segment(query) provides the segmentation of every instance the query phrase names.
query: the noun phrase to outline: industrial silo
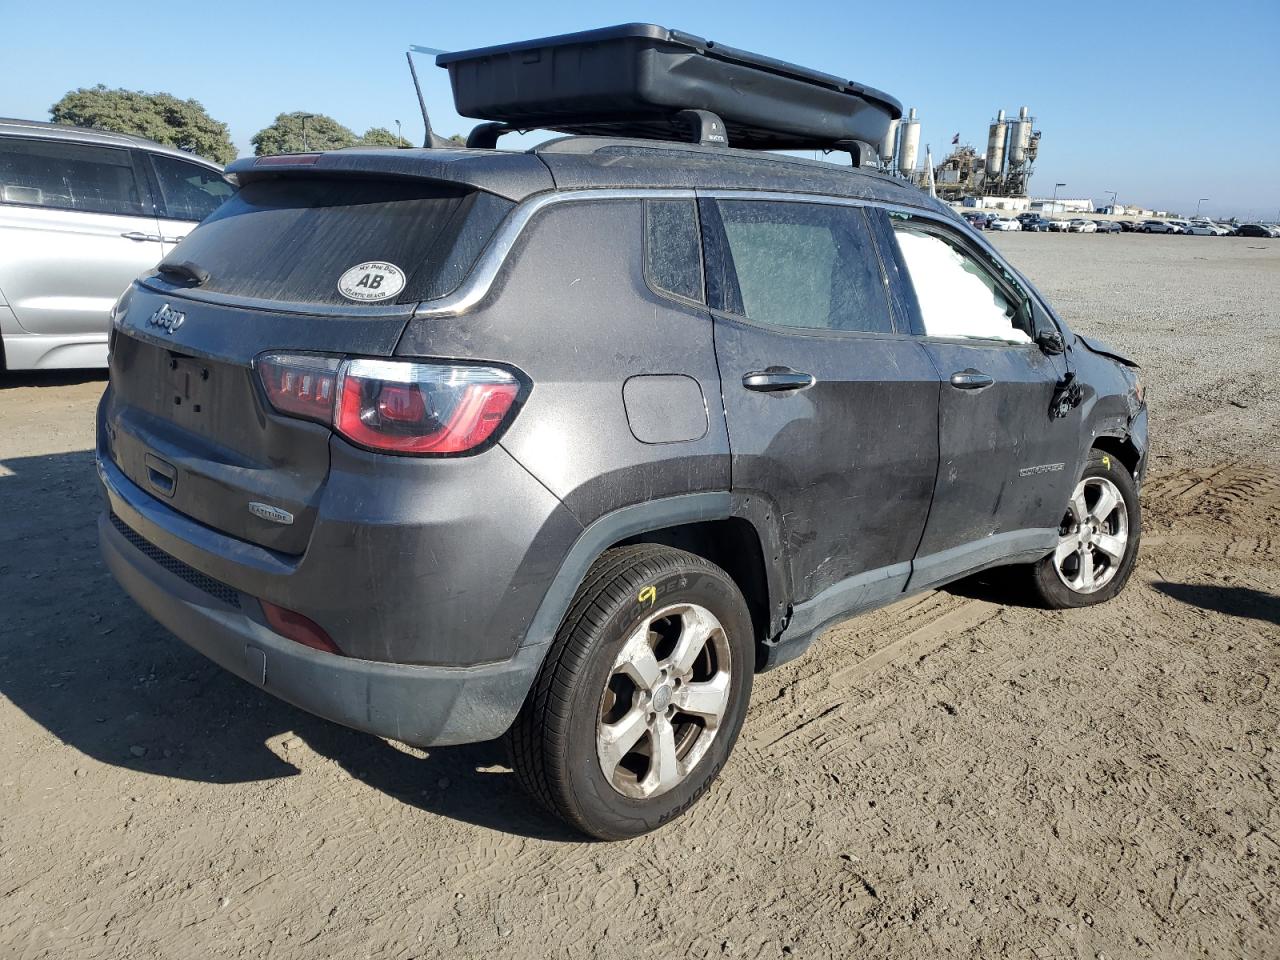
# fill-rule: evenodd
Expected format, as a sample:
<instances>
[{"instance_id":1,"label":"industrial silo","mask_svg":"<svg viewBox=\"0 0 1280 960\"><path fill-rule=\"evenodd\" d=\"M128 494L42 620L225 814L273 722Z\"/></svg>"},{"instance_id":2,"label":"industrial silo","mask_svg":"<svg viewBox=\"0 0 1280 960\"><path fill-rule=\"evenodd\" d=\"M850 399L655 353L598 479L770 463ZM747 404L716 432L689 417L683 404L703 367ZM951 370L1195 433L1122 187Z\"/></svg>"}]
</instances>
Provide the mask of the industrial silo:
<instances>
[{"instance_id":1,"label":"industrial silo","mask_svg":"<svg viewBox=\"0 0 1280 960\"><path fill-rule=\"evenodd\" d=\"M886 134L880 145L880 157L882 168L889 169L893 166L899 121L895 119L890 121Z\"/></svg>"},{"instance_id":2,"label":"industrial silo","mask_svg":"<svg viewBox=\"0 0 1280 960\"><path fill-rule=\"evenodd\" d=\"M1030 143L1032 128L1032 121L1029 115L1029 108L1024 106L1019 109L1019 118L1010 126L1008 155L1010 168L1021 166L1027 158L1027 148Z\"/></svg>"},{"instance_id":3,"label":"industrial silo","mask_svg":"<svg viewBox=\"0 0 1280 960\"><path fill-rule=\"evenodd\" d=\"M903 121L899 128L900 147L899 152L899 172L909 176L914 174L917 162L920 134L920 125L916 117L916 108L910 108L907 119Z\"/></svg>"},{"instance_id":4,"label":"industrial silo","mask_svg":"<svg viewBox=\"0 0 1280 960\"><path fill-rule=\"evenodd\" d=\"M1004 163L1005 143L1008 126L1005 117L1005 113L1002 108L998 113L995 121L990 126L985 168L988 179L998 179L1003 171Z\"/></svg>"}]
</instances>

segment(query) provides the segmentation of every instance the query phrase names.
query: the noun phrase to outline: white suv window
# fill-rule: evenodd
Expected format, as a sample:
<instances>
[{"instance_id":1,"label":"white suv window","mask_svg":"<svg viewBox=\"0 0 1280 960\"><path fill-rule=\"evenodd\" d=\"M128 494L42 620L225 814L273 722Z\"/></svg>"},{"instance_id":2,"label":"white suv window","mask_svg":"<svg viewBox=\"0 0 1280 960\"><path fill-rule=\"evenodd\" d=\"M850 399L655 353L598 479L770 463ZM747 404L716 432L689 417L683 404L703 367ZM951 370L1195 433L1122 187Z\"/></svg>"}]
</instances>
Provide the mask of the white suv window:
<instances>
[{"instance_id":1,"label":"white suv window","mask_svg":"<svg viewBox=\"0 0 1280 960\"><path fill-rule=\"evenodd\" d=\"M201 221L220 206L234 191L225 178L215 171L197 164L158 154L151 154L168 218Z\"/></svg>"},{"instance_id":2,"label":"white suv window","mask_svg":"<svg viewBox=\"0 0 1280 960\"><path fill-rule=\"evenodd\" d=\"M895 223L895 235L918 301L926 335L935 337L991 339L1017 343L1030 343L1032 338L1017 326L1018 304L1007 296L1002 285L976 260L937 234Z\"/></svg>"},{"instance_id":3,"label":"white suv window","mask_svg":"<svg viewBox=\"0 0 1280 960\"><path fill-rule=\"evenodd\" d=\"M144 207L128 150L66 141L0 137L0 202L109 214L143 215Z\"/></svg>"}]
</instances>

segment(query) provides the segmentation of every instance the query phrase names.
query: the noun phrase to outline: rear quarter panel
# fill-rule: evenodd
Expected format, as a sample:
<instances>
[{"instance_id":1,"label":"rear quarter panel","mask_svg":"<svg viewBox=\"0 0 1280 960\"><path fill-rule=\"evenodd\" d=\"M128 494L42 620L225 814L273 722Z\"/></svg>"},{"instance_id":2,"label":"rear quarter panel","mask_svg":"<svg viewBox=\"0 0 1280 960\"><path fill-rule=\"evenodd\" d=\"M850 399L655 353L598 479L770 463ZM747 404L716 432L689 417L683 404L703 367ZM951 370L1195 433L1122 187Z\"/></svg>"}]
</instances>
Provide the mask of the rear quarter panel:
<instances>
[{"instance_id":1,"label":"rear quarter panel","mask_svg":"<svg viewBox=\"0 0 1280 960\"><path fill-rule=\"evenodd\" d=\"M591 200L553 204L538 214L525 231L485 301L472 314L411 321L397 351L402 355L484 359L514 364L533 381L528 399L500 443L585 525L610 512L632 504L695 492L729 490L729 451L709 314L704 308L653 292L644 278L644 206L642 200ZM687 423L691 412L707 419L702 436L680 442L643 443L634 433L623 398L627 380L644 375L677 375L695 380L701 396L678 389L671 400L683 405L671 415ZM686 409L691 402L703 410Z\"/></svg>"}]
</instances>

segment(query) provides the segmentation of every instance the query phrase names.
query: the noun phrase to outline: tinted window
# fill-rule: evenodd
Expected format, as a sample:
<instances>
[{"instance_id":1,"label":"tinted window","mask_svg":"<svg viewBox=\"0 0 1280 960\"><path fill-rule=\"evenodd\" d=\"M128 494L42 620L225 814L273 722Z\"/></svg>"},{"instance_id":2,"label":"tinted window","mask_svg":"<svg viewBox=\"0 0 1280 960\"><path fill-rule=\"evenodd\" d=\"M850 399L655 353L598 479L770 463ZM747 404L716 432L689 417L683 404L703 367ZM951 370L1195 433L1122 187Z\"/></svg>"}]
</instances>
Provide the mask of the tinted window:
<instances>
[{"instance_id":1,"label":"tinted window","mask_svg":"<svg viewBox=\"0 0 1280 960\"><path fill-rule=\"evenodd\" d=\"M672 200L646 201L646 274L651 286L692 300L703 301L703 283L701 254L696 209L693 201Z\"/></svg>"},{"instance_id":2,"label":"tinted window","mask_svg":"<svg viewBox=\"0 0 1280 960\"><path fill-rule=\"evenodd\" d=\"M1019 304L1006 292L1006 288L977 260L957 245L932 232L895 223L895 235L919 305L926 336L993 339L1024 343L1031 342L1031 337L1019 327Z\"/></svg>"},{"instance_id":3,"label":"tinted window","mask_svg":"<svg viewBox=\"0 0 1280 960\"><path fill-rule=\"evenodd\" d=\"M167 216L171 218L195 221L201 221L219 207L234 191L230 184L217 172L197 164L166 156L152 154L152 158Z\"/></svg>"},{"instance_id":4,"label":"tinted window","mask_svg":"<svg viewBox=\"0 0 1280 960\"><path fill-rule=\"evenodd\" d=\"M720 201L717 206L737 288L729 291L724 307L757 322L789 327L860 332L893 332L886 294L877 256L861 209L800 202Z\"/></svg>"},{"instance_id":5,"label":"tinted window","mask_svg":"<svg viewBox=\"0 0 1280 960\"><path fill-rule=\"evenodd\" d=\"M513 203L492 195L424 181L398 180L327 179L306 177L265 180L246 184L187 236L167 259L193 262L210 274L200 290L268 300L353 305L338 292L338 279L351 267L370 261L390 262L406 274L405 289L391 302L408 303L444 296L459 284Z\"/></svg>"},{"instance_id":6,"label":"tinted window","mask_svg":"<svg viewBox=\"0 0 1280 960\"><path fill-rule=\"evenodd\" d=\"M90 212L133 215L143 215L143 203L128 150L53 140L24 139L0 137L0 202L4 202Z\"/></svg>"}]
</instances>

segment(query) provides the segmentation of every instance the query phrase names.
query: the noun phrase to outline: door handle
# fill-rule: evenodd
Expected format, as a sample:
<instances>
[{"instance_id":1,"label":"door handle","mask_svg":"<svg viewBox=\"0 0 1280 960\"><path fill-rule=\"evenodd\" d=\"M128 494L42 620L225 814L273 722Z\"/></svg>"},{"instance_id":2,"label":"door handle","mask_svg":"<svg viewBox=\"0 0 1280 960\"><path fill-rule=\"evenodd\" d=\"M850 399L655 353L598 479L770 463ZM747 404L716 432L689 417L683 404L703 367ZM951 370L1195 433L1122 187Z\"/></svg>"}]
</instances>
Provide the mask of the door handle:
<instances>
[{"instance_id":1,"label":"door handle","mask_svg":"<svg viewBox=\"0 0 1280 960\"><path fill-rule=\"evenodd\" d=\"M814 385L815 379L812 375L784 368L746 373L741 380L745 389L760 392L779 392L806 389Z\"/></svg>"},{"instance_id":2,"label":"door handle","mask_svg":"<svg viewBox=\"0 0 1280 960\"><path fill-rule=\"evenodd\" d=\"M994 384L994 378L984 373L970 368L953 374L950 378L950 383L954 388L969 390L981 390Z\"/></svg>"},{"instance_id":3,"label":"door handle","mask_svg":"<svg viewBox=\"0 0 1280 960\"><path fill-rule=\"evenodd\" d=\"M185 239L185 235L183 236L172 237L164 236L160 237L159 239L167 243L177 244L178 243Z\"/></svg>"},{"instance_id":4,"label":"door handle","mask_svg":"<svg viewBox=\"0 0 1280 960\"><path fill-rule=\"evenodd\" d=\"M160 242L162 238L158 235L151 235L143 233L139 231L133 231L120 234L121 237L127 239L137 242Z\"/></svg>"}]
</instances>

